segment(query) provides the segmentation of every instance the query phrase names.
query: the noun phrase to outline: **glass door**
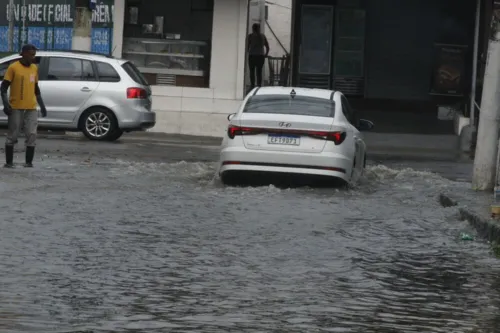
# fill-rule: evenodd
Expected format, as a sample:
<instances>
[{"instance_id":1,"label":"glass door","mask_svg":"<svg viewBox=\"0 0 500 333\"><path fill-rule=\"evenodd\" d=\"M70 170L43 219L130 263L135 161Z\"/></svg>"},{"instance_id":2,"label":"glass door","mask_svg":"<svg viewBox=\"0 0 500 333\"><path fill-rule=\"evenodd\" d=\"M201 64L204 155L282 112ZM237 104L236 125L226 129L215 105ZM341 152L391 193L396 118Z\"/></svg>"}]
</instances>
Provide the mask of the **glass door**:
<instances>
[{"instance_id":1,"label":"glass door","mask_svg":"<svg viewBox=\"0 0 500 333\"><path fill-rule=\"evenodd\" d=\"M335 47L333 65L333 79L336 89L342 90L349 94L356 95L363 94L364 70L365 31L365 10L349 8L337 9L335 36Z\"/></svg>"},{"instance_id":2,"label":"glass door","mask_svg":"<svg viewBox=\"0 0 500 333\"><path fill-rule=\"evenodd\" d=\"M331 79L332 50L334 10L334 6L314 5L302 5L301 12L301 28L299 58L299 85L307 87L329 88Z\"/></svg>"}]
</instances>

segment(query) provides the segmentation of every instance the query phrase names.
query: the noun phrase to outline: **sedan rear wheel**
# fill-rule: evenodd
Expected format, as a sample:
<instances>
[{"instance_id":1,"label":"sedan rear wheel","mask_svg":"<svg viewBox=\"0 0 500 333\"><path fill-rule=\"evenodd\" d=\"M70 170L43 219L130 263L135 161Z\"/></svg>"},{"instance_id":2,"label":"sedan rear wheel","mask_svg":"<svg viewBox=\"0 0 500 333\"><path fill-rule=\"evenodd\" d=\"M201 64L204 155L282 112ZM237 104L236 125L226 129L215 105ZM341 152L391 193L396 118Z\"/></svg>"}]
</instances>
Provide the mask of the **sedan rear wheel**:
<instances>
[{"instance_id":1,"label":"sedan rear wheel","mask_svg":"<svg viewBox=\"0 0 500 333\"><path fill-rule=\"evenodd\" d=\"M123 132L119 128L116 119L112 113L108 110L99 108L95 108L87 111L85 113L82 117L82 125L81 127L84 134L87 138L91 140L108 141L113 141L119 138Z\"/></svg>"}]
</instances>

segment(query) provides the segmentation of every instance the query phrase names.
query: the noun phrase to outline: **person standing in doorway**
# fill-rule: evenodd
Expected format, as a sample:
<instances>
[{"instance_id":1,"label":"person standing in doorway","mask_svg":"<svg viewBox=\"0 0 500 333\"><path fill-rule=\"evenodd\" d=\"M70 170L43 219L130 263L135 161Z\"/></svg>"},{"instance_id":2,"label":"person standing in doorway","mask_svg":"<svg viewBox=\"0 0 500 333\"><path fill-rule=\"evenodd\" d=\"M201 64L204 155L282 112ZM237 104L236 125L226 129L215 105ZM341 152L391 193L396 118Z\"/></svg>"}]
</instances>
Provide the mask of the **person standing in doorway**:
<instances>
[{"instance_id":1,"label":"person standing in doorway","mask_svg":"<svg viewBox=\"0 0 500 333\"><path fill-rule=\"evenodd\" d=\"M35 64L36 48L34 45L28 44L22 47L21 54L21 59L12 63L8 68L0 87L1 96L4 108L4 112L8 117L8 130L5 151L6 160L5 167L10 168L14 166L13 162L14 148L17 142L21 126L24 128L26 152L25 161L25 167L32 167L34 155L38 123L37 102L40 107L42 117L46 117L47 113L38 84L38 68ZM10 99L7 93L10 87Z\"/></svg>"},{"instance_id":2,"label":"person standing in doorway","mask_svg":"<svg viewBox=\"0 0 500 333\"><path fill-rule=\"evenodd\" d=\"M252 33L248 37L248 60L249 64L250 74L251 89L255 88L256 78L257 80L257 86L261 87L262 83L262 74L265 60L268 55L270 50L268 41L265 35L261 33L259 24L256 23L252 25Z\"/></svg>"}]
</instances>

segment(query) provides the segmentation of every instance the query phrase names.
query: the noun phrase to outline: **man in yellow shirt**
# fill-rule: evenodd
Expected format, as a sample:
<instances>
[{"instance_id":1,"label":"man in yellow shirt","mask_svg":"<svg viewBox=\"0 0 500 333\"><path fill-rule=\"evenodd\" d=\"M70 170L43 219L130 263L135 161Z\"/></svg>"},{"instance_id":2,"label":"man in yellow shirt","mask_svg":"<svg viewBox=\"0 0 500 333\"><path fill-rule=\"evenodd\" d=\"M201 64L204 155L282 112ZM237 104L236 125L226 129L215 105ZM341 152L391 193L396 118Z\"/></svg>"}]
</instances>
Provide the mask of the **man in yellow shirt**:
<instances>
[{"instance_id":1,"label":"man in yellow shirt","mask_svg":"<svg viewBox=\"0 0 500 333\"><path fill-rule=\"evenodd\" d=\"M40 106L42 117L46 117L47 113L40 91L38 84L38 67L34 64L37 49L34 45L29 44L22 46L21 59L12 63L8 68L0 87L1 96L4 107L4 112L8 117L8 130L5 151L6 160L5 167L10 168L14 166L13 161L14 147L17 142L21 126L24 126L26 152L25 161L25 167L32 167L34 155L38 123L37 103ZM10 86L10 98L6 95Z\"/></svg>"}]
</instances>

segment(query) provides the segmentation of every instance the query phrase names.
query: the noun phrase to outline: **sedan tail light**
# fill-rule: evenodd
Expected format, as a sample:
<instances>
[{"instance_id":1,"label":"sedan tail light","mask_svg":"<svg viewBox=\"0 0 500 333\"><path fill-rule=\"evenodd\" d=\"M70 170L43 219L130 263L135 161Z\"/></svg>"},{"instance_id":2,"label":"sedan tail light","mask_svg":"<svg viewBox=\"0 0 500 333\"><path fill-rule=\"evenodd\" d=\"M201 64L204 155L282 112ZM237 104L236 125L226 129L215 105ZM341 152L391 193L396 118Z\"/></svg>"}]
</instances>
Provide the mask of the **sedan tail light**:
<instances>
[{"instance_id":1,"label":"sedan tail light","mask_svg":"<svg viewBox=\"0 0 500 333\"><path fill-rule=\"evenodd\" d=\"M335 143L335 145L340 145L346 139L347 133L342 131L335 131L331 132L325 131L317 131L295 130L287 130L273 129L261 128L245 127L230 125L228 128L227 133L229 138L233 140L236 136L245 135L252 135L268 133L281 134L292 134L312 137L313 138L321 139L331 141Z\"/></svg>"},{"instance_id":2,"label":"sedan tail light","mask_svg":"<svg viewBox=\"0 0 500 333\"><path fill-rule=\"evenodd\" d=\"M148 96L147 92L145 89L134 87L127 89L127 98L130 99L146 99Z\"/></svg>"}]
</instances>

